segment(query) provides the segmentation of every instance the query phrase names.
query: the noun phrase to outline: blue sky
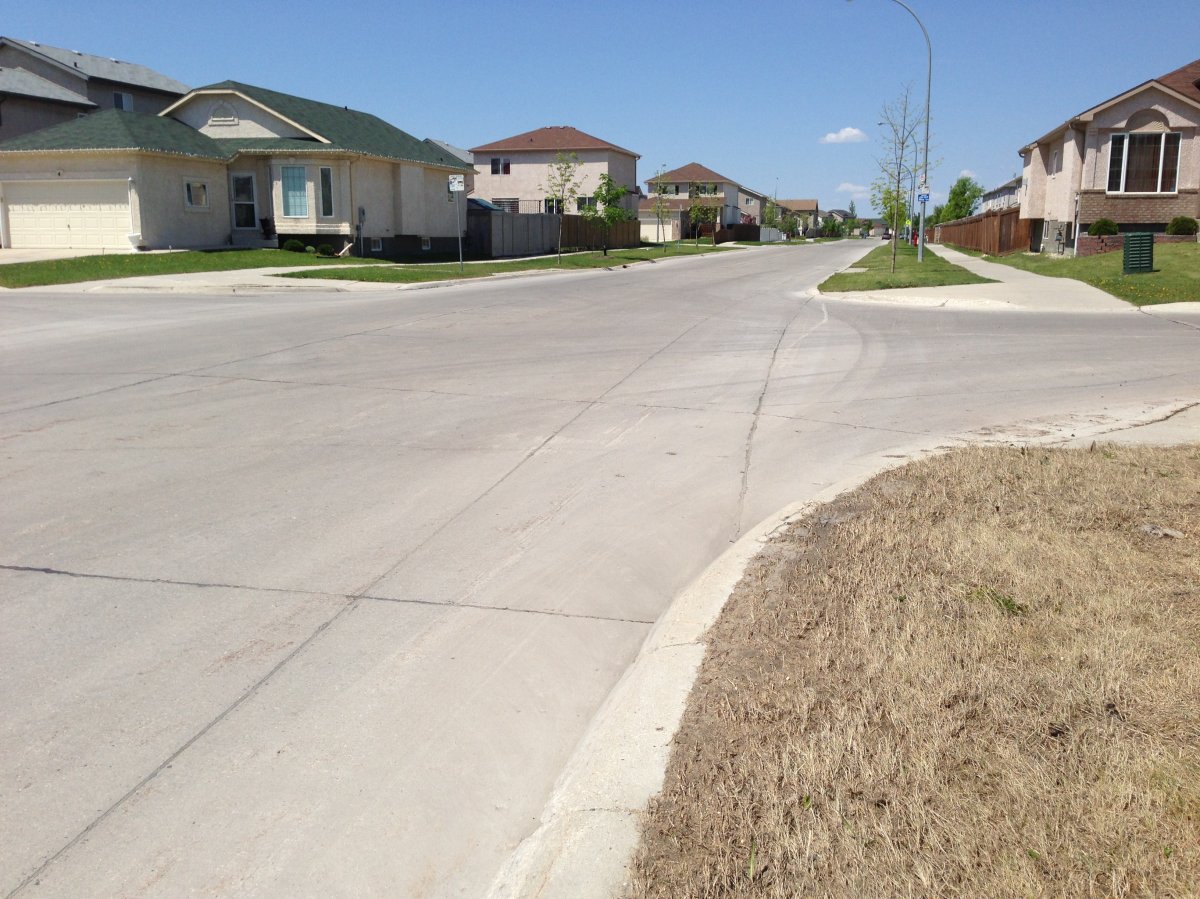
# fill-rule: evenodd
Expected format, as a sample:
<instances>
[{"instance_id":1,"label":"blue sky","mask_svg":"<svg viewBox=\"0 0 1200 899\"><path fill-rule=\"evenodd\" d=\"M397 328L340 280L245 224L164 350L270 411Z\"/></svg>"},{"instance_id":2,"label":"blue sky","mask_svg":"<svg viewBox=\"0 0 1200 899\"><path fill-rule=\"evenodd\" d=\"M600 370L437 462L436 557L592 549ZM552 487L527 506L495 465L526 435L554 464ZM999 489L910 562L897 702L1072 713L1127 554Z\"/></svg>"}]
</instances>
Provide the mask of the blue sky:
<instances>
[{"instance_id":1,"label":"blue sky","mask_svg":"<svg viewBox=\"0 0 1200 899\"><path fill-rule=\"evenodd\" d=\"M877 177L880 109L911 82L919 104L924 104L926 49L916 22L892 0L544 1L335 4L291 0L288 3L62 0L6 5L0 28L7 35L140 63L194 86L232 79L371 112L419 137L436 137L467 148L545 125L571 125L641 154L639 180L695 160L747 186L780 197L816 197L824 208L846 207L858 189ZM935 203L963 171L971 173L988 189L1020 173L1018 148L1071 116L1134 85L1200 58L1200 0L907 0L926 25L933 45L931 159L942 160L931 176ZM865 139L821 142L826 136L857 128ZM861 214L869 206L860 190L856 206Z\"/></svg>"}]
</instances>

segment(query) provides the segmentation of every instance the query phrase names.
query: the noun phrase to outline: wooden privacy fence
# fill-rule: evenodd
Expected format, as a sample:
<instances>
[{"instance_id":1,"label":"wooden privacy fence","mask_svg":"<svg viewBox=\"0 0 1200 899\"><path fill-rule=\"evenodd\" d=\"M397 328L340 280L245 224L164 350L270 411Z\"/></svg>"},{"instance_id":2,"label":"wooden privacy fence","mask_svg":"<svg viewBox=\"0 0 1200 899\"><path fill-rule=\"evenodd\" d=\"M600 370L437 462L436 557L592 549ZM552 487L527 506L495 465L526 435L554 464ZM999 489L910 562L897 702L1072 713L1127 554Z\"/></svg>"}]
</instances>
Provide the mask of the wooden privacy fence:
<instances>
[{"instance_id":1,"label":"wooden privacy fence","mask_svg":"<svg viewBox=\"0 0 1200 899\"><path fill-rule=\"evenodd\" d=\"M568 214L563 216L562 247L598 249L604 247L604 237L601 227L588 221L581 216ZM640 246L641 240L639 223L636 219L615 223L608 232L608 248L627 248Z\"/></svg>"},{"instance_id":2,"label":"wooden privacy fence","mask_svg":"<svg viewBox=\"0 0 1200 899\"><path fill-rule=\"evenodd\" d=\"M992 211L947 223L938 224L934 229L933 242L955 245L983 252L990 255L1003 255L1019 251L1025 251L1030 248L1031 220L1020 218L1018 206L1010 209Z\"/></svg>"}]
</instances>

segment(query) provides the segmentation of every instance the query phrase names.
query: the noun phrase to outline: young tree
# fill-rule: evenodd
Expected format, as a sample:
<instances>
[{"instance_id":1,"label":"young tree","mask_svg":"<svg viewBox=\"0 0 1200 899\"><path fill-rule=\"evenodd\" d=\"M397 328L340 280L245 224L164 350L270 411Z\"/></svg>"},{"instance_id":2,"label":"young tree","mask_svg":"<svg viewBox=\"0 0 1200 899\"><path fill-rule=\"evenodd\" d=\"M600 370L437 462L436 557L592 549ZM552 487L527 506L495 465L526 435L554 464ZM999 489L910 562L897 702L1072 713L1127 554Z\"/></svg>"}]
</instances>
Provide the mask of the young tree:
<instances>
[{"instance_id":1,"label":"young tree","mask_svg":"<svg viewBox=\"0 0 1200 899\"><path fill-rule=\"evenodd\" d=\"M559 261L561 264L563 217L568 202L576 199L581 182L577 177L581 162L576 152L566 153L559 151L547 168L546 184L540 188L555 207L552 211L559 215L557 248Z\"/></svg>"},{"instance_id":2,"label":"young tree","mask_svg":"<svg viewBox=\"0 0 1200 899\"><path fill-rule=\"evenodd\" d=\"M950 189L946 202L942 208L941 221L952 221L973 215L978 208L981 197L984 191L981 185L969 176L961 176Z\"/></svg>"},{"instance_id":3,"label":"young tree","mask_svg":"<svg viewBox=\"0 0 1200 899\"><path fill-rule=\"evenodd\" d=\"M800 227L799 219L794 215L788 215L783 220L781 224L781 228L790 240L794 238L799 231Z\"/></svg>"},{"instance_id":4,"label":"young tree","mask_svg":"<svg viewBox=\"0 0 1200 899\"><path fill-rule=\"evenodd\" d=\"M689 212L689 220L692 226L696 228L696 241L698 247L700 239L700 225L713 224L713 243L716 244L716 226L719 216L719 208L709 194L702 194L697 183L693 181L689 188L689 198L691 202Z\"/></svg>"},{"instance_id":5,"label":"young tree","mask_svg":"<svg viewBox=\"0 0 1200 899\"><path fill-rule=\"evenodd\" d=\"M886 155L876 159L882 177L872 183L872 202L891 224L892 238L892 258L891 271L895 273L899 225L907 216L907 194L902 185L902 177L905 171L915 171L916 142L913 135L924 120L913 111L910 102L911 86L906 86L898 99L884 106L881 124L884 128L882 143Z\"/></svg>"},{"instance_id":6,"label":"young tree","mask_svg":"<svg viewBox=\"0 0 1200 899\"><path fill-rule=\"evenodd\" d=\"M778 228L780 224L779 208L775 201L769 198L764 205L762 220L762 225L767 227Z\"/></svg>"},{"instance_id":7,"label":"young tree","mask_svg":"<svg viewBox=\"0 0 1200 899\"><path fill-rule=\"evenodd\" d=\"M633 215L619 204L628 191L625 187L616 183L606 172L599 175L599 185L594 193L595 204L587 206L581 211L585 219L596 224L600 228L603 235L603 255L608 256L609 233L614 224L632 219Z\"/></svg>"},{"instance_id":8,"label":"young tree","mask_svg":"<svg viewBox=\"0 0 1200 899\"><path fill-rule=\"evenodd\" d=\"M665 171L665 166L661 166L654 180L650 182L655 192L655 198L653 209L658 225L658 233L664 255L666 251L667 242L666 235L667 221L670 215L670 207L666 192L666 185L662 178Z\"/></svg>"}]
</instances>

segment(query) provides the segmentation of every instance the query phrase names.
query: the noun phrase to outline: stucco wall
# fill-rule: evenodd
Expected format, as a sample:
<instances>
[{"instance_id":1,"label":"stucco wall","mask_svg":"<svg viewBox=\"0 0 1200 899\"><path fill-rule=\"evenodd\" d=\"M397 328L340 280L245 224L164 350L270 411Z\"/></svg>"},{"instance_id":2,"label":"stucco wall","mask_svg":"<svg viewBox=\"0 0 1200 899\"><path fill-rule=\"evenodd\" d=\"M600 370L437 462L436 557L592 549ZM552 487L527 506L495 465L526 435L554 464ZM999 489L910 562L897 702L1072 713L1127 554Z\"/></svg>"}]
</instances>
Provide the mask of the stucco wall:
<instances>
[{"instance_id":1,"label":"stucco wall","mask_svg":"<svg viewBox=\"0 0 1200 899\"><path fill-rule=\"evenodd\" d=\"M171 113L171 117L179 120L215 139L281 137L294 138L310 136L260 107L243 99L232 93L216 94L197 94ZM209 123L215 112L226 116L231 109L237 122L230 124Z\"/></svg>"},{"instance_id":2,"label":"stucco wall","mask_svg":"<svg viewBox=\"0 0 1200 899\"><path fill-rule=\"evenodd\" d=\"M195 248L224 246L230 243L231 227L227 171L225 164L198 160L143 156L136 161L135 192L139 202L140 229L143 244L152 248L180 247ZM208 204L204 209L187 207L185 186L188 181L199 181L207 184Z\"/></svg>"},{"instance_id":3,"label":"stucco wall","mask_svg":"<svg viewBox=\"0 0 1200 899\"><path fill-rule=\"evenodd\" d=\"M115 108L114 93L118 91L130 94L133 102L133 111L141 113L157 114L179 99L179 95L170 94L147 90L132 86L108 82L92 81L87 83L87 98L98 105L100 110Z\"/></svg>"},{"instance_id":4,"label":"stucco wall","mask_svg":"<svg viewBox=\"0 0 1200 899\"><path fill-rule=\"evenodd\" d=\"M0 124L0 142L44 128L74 120L79 114L87 111L85 107L39 101L11 95L3 99L2 120Z\"/></svg>"},{"instance_id":5,"label":"stucco wall","mask_svg":"<svg viewBox=\"0 0 1200 899\"><path fill-rule=\"evenodd\" d=\"M1181 132L1178 189L1200 189L1200 150L1197 139L1197 127L1200 123L1200 110L1174 98L1157 89L1151 88L1097 113L1089 129L1087 151L1081 184L1084 189L1106 190L1111 146L1111 135L1129 130L1130 119L1149 111L1165 120L1167 130Z\"/></svg>"},{"instance_id":6,"label":"stucco wall","mask_svg":"<svg viewBox=\"0 0 1200 899\"><path fill-rule=\"evenodd\" d=\"M556 151L537 150L533 151L510 151L478 153L475 163L475 195L491 200L513 198L531 203L546 199L550 165L555 161ZM625 154L607 150L576 150L580 163L576 178L580 183L579 196L592 196L599 184L599 176L605 173L636 196L636 159ZM510 159L510 175L491 175L491 161L492 157ZM571 207L567 213L576 211Z\"/></svg>"}]
</instances>

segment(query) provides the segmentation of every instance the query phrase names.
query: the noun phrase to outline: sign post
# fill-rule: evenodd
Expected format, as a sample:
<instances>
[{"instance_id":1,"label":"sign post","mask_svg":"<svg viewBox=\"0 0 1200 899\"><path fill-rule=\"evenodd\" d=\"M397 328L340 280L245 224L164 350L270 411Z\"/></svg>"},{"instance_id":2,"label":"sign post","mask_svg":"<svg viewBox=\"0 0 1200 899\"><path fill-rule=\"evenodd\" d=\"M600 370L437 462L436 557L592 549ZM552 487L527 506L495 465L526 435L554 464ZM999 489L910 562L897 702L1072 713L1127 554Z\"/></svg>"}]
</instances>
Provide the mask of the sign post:
<instances>
[{"instance_id":1,"label":"sign post","mask_svg":"<svg viewBox=\"0 0 1200 899\"><path fill-rule=\"evenodd\" d=\"M460 225L457 229L458 237L458 250L460 266L460 273L464 273L461 220L461 196L465 189L465 176L460 174L448 176L448 190L454 194L456 209L456 222Z\"/></svg>"}]
</instances>

